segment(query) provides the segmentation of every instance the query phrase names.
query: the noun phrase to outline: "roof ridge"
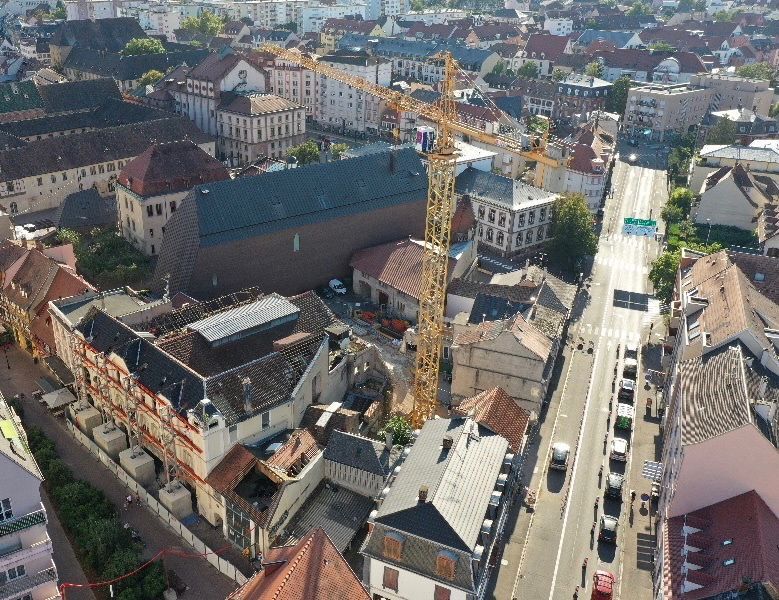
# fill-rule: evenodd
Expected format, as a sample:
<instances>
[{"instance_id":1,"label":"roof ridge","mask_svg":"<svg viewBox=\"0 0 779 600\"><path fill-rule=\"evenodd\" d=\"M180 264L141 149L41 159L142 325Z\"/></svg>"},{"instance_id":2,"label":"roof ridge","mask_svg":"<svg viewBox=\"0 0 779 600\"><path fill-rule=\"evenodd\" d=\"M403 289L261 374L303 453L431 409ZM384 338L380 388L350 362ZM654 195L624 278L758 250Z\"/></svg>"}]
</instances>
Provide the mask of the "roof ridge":
<instances>
[{"instance_id":1,"label":"roof ridge","mask_svg":"<svg viewBox=\"0 0 779 600\"><path fill-rule=\"evenodd\" d=\"M283 590L284 587L291 577L293 573L307 553L313 541L314 535L313 531L309 536L306 542L296 554L294 559L291 563L285 575L282 579L274 593L273 598L280 598L280 594Z\"/></svg>"}]
</instances>

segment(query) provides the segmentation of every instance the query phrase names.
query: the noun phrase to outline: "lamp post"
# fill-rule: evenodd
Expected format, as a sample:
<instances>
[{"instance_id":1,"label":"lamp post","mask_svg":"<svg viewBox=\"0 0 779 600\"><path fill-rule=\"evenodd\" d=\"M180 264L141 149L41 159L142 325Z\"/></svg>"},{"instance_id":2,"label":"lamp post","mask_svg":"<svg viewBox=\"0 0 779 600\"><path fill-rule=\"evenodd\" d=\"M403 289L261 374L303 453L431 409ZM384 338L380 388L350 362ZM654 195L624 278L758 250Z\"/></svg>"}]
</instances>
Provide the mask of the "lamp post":
<instances>
[{"instance_id":1,"label":"lamp post","mask_svg":"<svg viewBox=\"0 0 779 600\"><path fill-rule=\"evenodd\" d=\"M706 219L708 225L708 229L707 233L706 244L708 247L710 235L711 229L711 219L709 218Z\"/></svg>"}]
</instances>

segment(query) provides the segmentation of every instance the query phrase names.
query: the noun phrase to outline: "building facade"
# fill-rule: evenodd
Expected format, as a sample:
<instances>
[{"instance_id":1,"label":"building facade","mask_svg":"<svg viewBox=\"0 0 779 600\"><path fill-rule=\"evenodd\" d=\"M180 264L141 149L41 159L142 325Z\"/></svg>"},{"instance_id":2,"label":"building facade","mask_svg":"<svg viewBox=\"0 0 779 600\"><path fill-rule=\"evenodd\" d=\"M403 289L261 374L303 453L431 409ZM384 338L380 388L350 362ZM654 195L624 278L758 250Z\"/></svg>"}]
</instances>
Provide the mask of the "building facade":
<instances>
[{"instance_id":1,"label":"building facade","mask_svg":"<svg viewBox=\"0 0 779 600\"><path fill-rule=\"evenodd\" d=\"M708 111L712 96L711 89L697 88L685 84L671 85L663 85L651 84L630 89L623 122L626 129L635 138L649 139L653 141L663 141L671 137L688 133L701 122Z\"/></svg>"}]
</instances>

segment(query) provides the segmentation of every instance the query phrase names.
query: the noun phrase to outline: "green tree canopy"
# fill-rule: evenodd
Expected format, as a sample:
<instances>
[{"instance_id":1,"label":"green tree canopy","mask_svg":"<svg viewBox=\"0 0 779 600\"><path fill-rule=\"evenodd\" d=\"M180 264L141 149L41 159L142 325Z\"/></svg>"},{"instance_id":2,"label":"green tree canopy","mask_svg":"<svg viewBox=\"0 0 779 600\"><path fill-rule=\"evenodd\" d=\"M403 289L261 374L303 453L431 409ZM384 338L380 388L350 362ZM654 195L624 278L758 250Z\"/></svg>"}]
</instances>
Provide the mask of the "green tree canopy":
<instances>
[{"instance_id":1,"label":"green tree canopy","mask_svg":"<svg viewBox=\"0 0 779 600\"><path fill-rule=\"evenodd\" d=\"M161 54L165 53L165 49L161 41L155 38L134 38L128 42L121 52L122 55L127 56L151 54Z\"/></svg>"},{"instance_id":2,"label":"green tree canopy","mask_svg":"<svg viewBox=\"0 0 779 600\"><path fill-rule=\"evenodd\" d=\"M516 72L517 76L527 78L537 78L539 74L539 69L535 62L527 62L519 68Z\"/></svg>"},{"instance_id":3,"label":"green tree canopy","mask_svg":"<svg viewBox=\"0 0 779 600\"><path fill-rule=\"evenodd\" d=\"M671 194L667 203L662 212L661 217L668 223L678 223L684 221L689 215L694 197L693 193L689 188L681 187L677 187Z\"/></svg>"},{"instance_id":4,"label":"green tree canopy","mask_svg":"<svg viewBox=\"0 0 779 600\"><path fill-rule=\"evenodd\" d=\"M552 77L553 81L560 81L564 80L567 76L567 74L565 70L559 68L555 68L552 73Z\"/></svg>"},{"instance_id":5,"label":"green tree canopy","mask_svg":"<svg viewBox=\"0 0 779 600\"><path fill-rule=\"evenodd\" d=\"M652 13L652 9L650 5L640 0L636 0L632 5L627 14L633 16L638 16L647 15Z\"/></svg>"},{"instance_id":6,"label":"green tree canopy","mask_svg":"<svg viewBox=\"0 0 779 600\"><path fill-rule=\"evenodd\" d=\"M654 286L655 296L663 302L668 303L672 300L676 276L680 262L680 251L665 252L658 257L652 264L649 274L649 278Z\"/></svg>"},{"instance_id":7,"label":"green tree canopy","mask_svg":"<svg viewBox=\"0 0 779 600\"><path fill-rule=\"evenodd\" d=\"M725 10L714 13L714 20L717 22L734 22L741 17L742 11L738 10L732 10L730 11Z\"/></svg>"},{"instance_id":8,"label":"green tree canopy","mask_svg":"<svg viewBox=\"0 0 779 600\"><path fill-rule=\"evenodd\" d=\"M164 73L160 71L152 69L143 74L141 78L138 81L138 85L141 86L154 85L164 77Z\"/></svg>"},{"instance_id":9,"label":"green tree canopy","mask_svg":"<svg viewBox=\"0 0 779 600\"><path fill-rule=\"evenodd\" d=\"M298 166L303 166L307 164L319 162L320 158L320 151L315 141L309 140L301 144L292 148L288 151L288 155L296 158Z\"/></svg>"},{"instance_id":10,"label":"green tree canopy","mask_svg":"<svg viewBox=\"0 0 779 600\"><path fill-rule=\"evenodd\" d=\"M193 32L197 32L209 36L215 36L219 34L223 31L225 22L223 19L217 16L213 12L205 11L198 16L188 17L182 20L181 25L183 29Z\"/></svg>"},{"instance_id":11,"label":"green tree canopy","mask_svg":"<svg viewBox=\"0 0 779 600\"><path fill-rule=\"evenodd\" d=\"M730 145L736 143L737 130L737 126L735 122L723 117L718 119L714 126L710 128L706 136L706 143L712 144Z\"/></svg>"},{"instance_id":12,"label":"green tree canopy","mask_svg":"<svg viewBox=\"0 0 779 600\"><path fill-rule=\"evenodd\" d=\"M599 78L603 77L604 69L603 64L598 61L592 61L586 65L585 70L585 75L592 77Z\"/></svg>"},{"instance_id":13,"label":"green tree canopy","mask_svg":"<svg viewBox=\"0 0 779 600\"><path fill-rule=\"evenodd\" d=\"M564 194L555 201L553 212L552 237L549 243L549 250L551 258L558 264L565 266L569 269L573 269L578 261L585 256L595 254L597 249L597 238L593 229L593 219L584 196L580 194Z\"/></svg>"},{"instance_id":14,"label":"green tree canopy","mask_svg":"<svg viewBox=\"0 0 779 600\"><path fill-rule=\"evenodd\" d=\"M330 149L333 159L336 160L340 159L341 155L349 149L349 146L345 143L336 143L331 145Z\"/></svg>"},{"instance_id":15,"label":"green tree canopy","mask_svg":"<svg viewBox=\"0 0 779 600\"><path fill-rule=\"evenodd\" d=\"M63 20L67 18L66 8L62 0L58 0L56 7L50 14L50 17L55 20Z\"/></svg>"},{"instance_id":16,"label":"green tree canopy","mask_svg":"<svg viewBox=\"0 0 779 600\"><path fill-rule=\"evenodd\" d=\"M612 85L612 89L606 99L606 110L620 115L624 114L625 109L627 102L629 90L631 86L631 81L629 76L623 75L615 80Z\"/></svg>"},{"instance_id":17,"label":"green tree canopy","mask_svg":"<svg viewBox=\"0 0 779 600\"><path fill-rule=\"evenodd\" d=\"M387 433L392 433L393 445L399 445L404 446L408 444L412 441L412 429L408 420L401 415L394 415L389 419L384 428L380 433L383 437Z\"/></svg>"},{"instance_id":18,"label":"green tree canopy","mask_svg":"<svg viewBox=\"0 0 779 600\"><path fill-rule=\"evenodd\" d=\"M776 69L770 64L766 62L761 62L742 66L736 69L736 74L741 77L752 79L766 80L773 81L776 76Z\"/></svg>"},{"instance_id":19,"label":"green tree canopy","mask_svg":"<svg viewBox=\"0 0 779 600\"><path fill-rule=\"evenodd\" d=\"M669 43L665 41L657 41L650 44L649 47L650 50L659 51L675 51L676 47Z\"/></svg>"}]
</instances>

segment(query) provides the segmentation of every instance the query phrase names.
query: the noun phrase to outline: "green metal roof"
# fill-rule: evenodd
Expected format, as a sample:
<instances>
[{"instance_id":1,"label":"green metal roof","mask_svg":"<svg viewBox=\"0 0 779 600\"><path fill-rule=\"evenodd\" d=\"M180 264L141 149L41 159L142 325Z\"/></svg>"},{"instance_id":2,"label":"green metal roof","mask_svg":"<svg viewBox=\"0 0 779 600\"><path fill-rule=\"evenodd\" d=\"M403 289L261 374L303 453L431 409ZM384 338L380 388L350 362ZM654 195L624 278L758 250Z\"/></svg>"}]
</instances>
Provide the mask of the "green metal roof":
<instances>
[{"instance_id":1,"label":"green metal roof","mask_svg":"<svg viewBox=\"0 0 779 600\"><path fill-rule=\"evenodd\" d=\"M44 105L43 100L38 92L37 88L33 81L22 81L24 82L0 84L0 114L3 114L38 109L43 109Z\"/></svg>"},{"instance_id":2,"label":"green metal roof","mask_svg":"<svg viewBox=\"0 0 779 600\"><path fill-rule=\"evenodd\" d=\"M11 520L0 523L0 537L1 537L27 529L33 526L46 523L46 515L44 510L39 510Z\"/></svg>"}]
</instances>

